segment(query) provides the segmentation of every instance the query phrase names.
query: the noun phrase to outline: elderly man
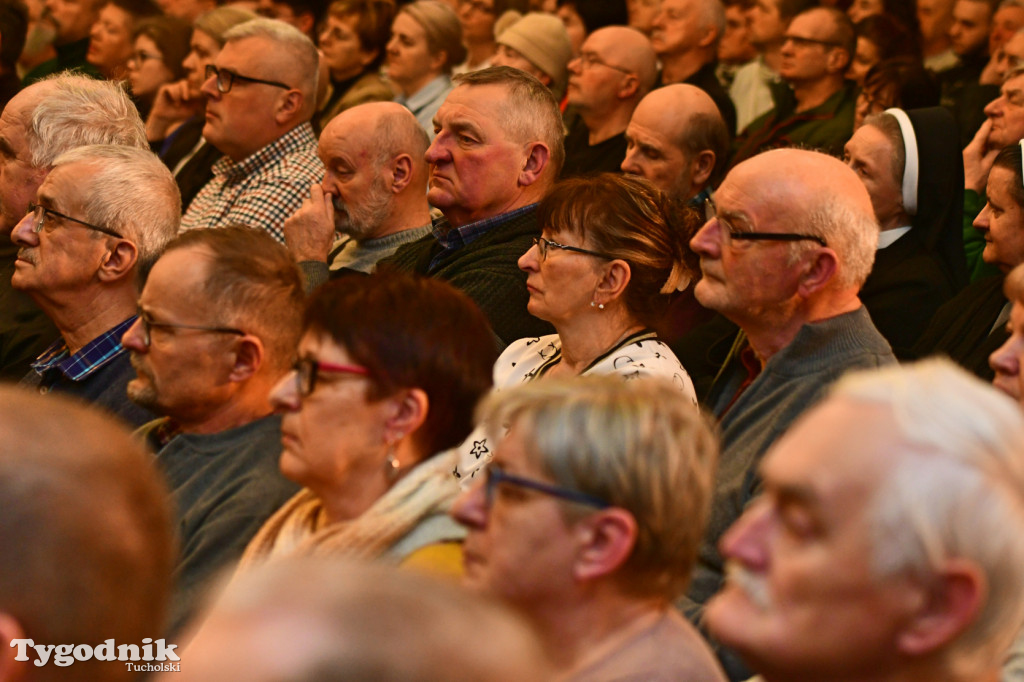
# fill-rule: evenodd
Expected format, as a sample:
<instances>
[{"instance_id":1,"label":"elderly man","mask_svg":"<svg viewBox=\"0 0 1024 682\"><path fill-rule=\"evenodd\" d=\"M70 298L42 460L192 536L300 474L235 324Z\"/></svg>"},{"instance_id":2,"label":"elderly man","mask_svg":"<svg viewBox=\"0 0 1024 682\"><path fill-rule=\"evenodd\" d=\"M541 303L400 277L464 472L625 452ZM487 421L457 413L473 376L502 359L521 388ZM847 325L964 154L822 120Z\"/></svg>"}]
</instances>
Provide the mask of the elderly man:
<instances>
[{"instance_id":1,"label":"elderly man","mask_svg":"<svg viewBox=\"0 0 1024 682\"><path fill-rule=\"evenodd\" d=\"M751 122L768 112L775 106L772 96L772 85L779 82L778 70L781 62L781 49L788 25L796 15L816 4L815 0L755 0L747 11L748 33L749 40L758 52L757 58L737 71L728 93L735 105L737 116L736 133L742 132Z\"/></svg>"},{"instance_id":2,"label":"elderly man","mask_svg":"<svg viewBox=\"0 0 1024 682\"><path fill-rule=\"evenodd\" d=\"M22 378L29 369L29 364L51 343L57 332L51 321L27 294L10 286L19 247L8 240L11 230L28 211L29 204L52 166L54 159L63 153L83 144L118 144L148 149L142 122L135 107L123 89L113 84L78 75L64 74L27 87L10 101L0 115L0 378L15 380Z\"/></svg>"},{"instance_id":3,"label":"elderly man","mask_svg":"<svg viewBox=\"0 0 1024 682\"><path fill-rule=\"evenodd\" d=\"M268 401L271 388L289 371L298 341L303 302L300 276L286 249L258 230L237 226L186 233L174 240L152 269L138 302L139 316L122 339L137 374L126 387L131 400L164 417L144 429L175 497L181 538L177 591L174 604L174 626L182 625L196 597L217 570L234 563L263 522L298 490L278 472L281 421Z\"/></svg>"},{"instance_id":4,"label":"elderly man","mask_svg":"<svg viewBox=\"0 0 1024 682\"><path fill-rule=\"evenodd\" d=\"M382 262L402 270L444 279L466 292L485 312L498 338L506 344L520 338L551 333L550 326L527 313L526 273L518 269L517 260L541 233L535 219L536 203L546 194L557 176L564 157L561 115L550 91L533 76L509 67L495 67L455 77L456 86L434 118L437 135L425 154L429 166L428 199L444 216L434 223L432 234L399 249L394 256Z\"/></svg>"},{"instance_id":5,"label":"elderly man","mask_svg":"<svg viewBox=\"0 0 1024 682\"><path fill-rule=\"evenodd\" d=\"M328 268L371 272L379 260L391 255L401 246L427 235L430 230L429 206L426 198L427 170L424 155L430 140L409 109L393 101L361 104L342 112L329 123L320 136L319 155L326 169L322 183L311 185L309 198L284 225L286 244L303 271L308 290L317 287L328 279ZM343 236L335 241L336 230Z\"/></svg>"},{"instance_id":6,"label":"elderly man","mask_svg":"<svg viewBox=\"0 0 1024 682\"><path fill-rule=\"evenodd\" d=\"M936 73L947 70L956 66L958 62L956 56L950 47L949 30L953 22L952 11L956 0L916 0L917 17L920 27L924 67Z\"/></svg>"},{"instance_id":7,"label":"elderly man","mask_svg":"<svg viewBox=\"0 0 1024 682\"><path fill-rule=\"evenodd\" d=\"M732 101L716 76L718 43L725 29L725 9L720 0L663 0L659 12L654 21L651 34L651 42L662 68L658 80L658 86L676 83L687 83L703 89L711 96L727 124L730 134L736 132L736 111Z\"/></svg>"},{"instance_id":8,"label":"elderly man","mask_svg":"<svg viewBox=\"0 0 1024 682\"><path fill-rule=\"evenodd\" d=\"M626 382L608 376L530 382L493 395L482 409L483 422L492 434L503 434L484 479L466 492L453 504L452 515L469 529L464 545L464 585L500 599L520 610L534 626L561 680L672 680L680 682L725 682L720 669L702 638L672 607L672 601L686 585L709 506L716 451L715 440L699 412L678 399L678 390L666 381L648 379Z\"/></svg>"},{"instance_id":9,"label":"elderly man","mask_svg":"<svg viewBox=\"0 0 1024 682\"><path fill-rule=\"evenodd\" d=\"M522 70L536 77L551 89L556 99L561 100L565 94L568 73L567 66L572 56L572 48L565 26L559 18L543 12L530 12L503 31L497 38L497 50L491 61L491 66L508 66Z\"/></svg>"},{"instance_id":10,"label":"elderly man","mask_svg":"<svg viewBox=\"0 0 1024 682\"><path fill-rule=\"evenodd\" d=\"M799 146L818 149L838 156L852 133L856 96L854 85L845 80L845 74L854 53L855 41L852 24L846 14L833 8L812 8L801 13L793 19L785 33L780 51L779 75L786 82L771 89L775 107L751 123L735 142L734 165L766 149L783 146Z\"/></svg>"},{"instance_id":11,"label":"elderly man","mask_svg":"<svg viewBox=\"0 0 1024 682\"><path fill-rule=\"evenodd\" d=\"M983 110L986 104L996 95L998 84L982 84L983 72L989 61L989 49L990 39L994 40L994 14L997 0L957 0L953 12L954 21L950 31L952 48L959 60L959 65L942 73L939 78L941 87L940 104L953 112L960 128L962 145L966 145L985 119ZM985 81L991 81L991 77L984 77Z\"/></svg>"},{"instance_id":12,"label":"elderly man","mask_svg":"<svg viewBox=\"0 0 1024 682\"><path fill-rule=\"evenodd\" d=\"M561 173L562 178L618 170L626 152L626 142L623 134L638 103L650 90L656 78L656 57L646 36L637 30L626 27L606 27L591 33L583 43L580 55L569 63L568 102L575 107L579 115L565 138L565 160Z\"/></svg>"},{"instance_id":13,"label":"elderly man","mask_svg":"<svg viewBox=\"0 0 1024 682\"><path fill-rule=\"evenodd\" d=\"M19 248L11 285L31 296L56 326L60 336L32 364L22 383L44 393L52 390L66 392L102 407L137 426L153 416L128 400L124 389L132 373L128 356L120 341L122 333L134 322L139 281L177 230L180 213L180 194L169 171L151 151L121 146L97 145L76 148L54 159L52 170L40 186L30 210L13 229L11 238Z\"/></svg>"},{"instance_id":14,"label":"elderly man","mask_svg":"<svg viewBox=\"0 0 1024 682\"><path fill-rule=\"evenodd\" d=\"M181 230L224 227L236 223L264 229L283 242L282 223L300 207L311 183L319 181L324 169L316 155L316 142L310 122L315 111L319 57L313 43L295 27L273 19L256 19L234 27L225 34L226 44L206 70L207 78L201 90L207 99L203 137L226 156L213 166L214 177L200 190L183 217Z\"/></svg>"},{"instance_id":15,"label":"elderly man","mask_svg":"<svg viewBox=\"0 0 1024 682\"><path fill-rule=\"evenodd\" d=\"M54 645L101 645L105 640L140 648L161 635L172 573L174 543L166 488L153 466L151 455L116 421L71 399L55 396L36 396L14 387L0 387L0 497L4 502L0 533L5 556L0 568L0 681L46 682L51 681L112 682L134 680L139 675L119 660L75 660L63 665L55 663ZM38 651L49 646L45 662Z\"/></svg>"},{"instance_id":16,"label":"elderly man","mask_svg":"<svg viewBox=\"0 0 1024 682\"><path fill-rule=\"evenodd\" d=\"M54 57L38 65L25 75L23 81L26 86L36 82L48 76L66 71L76 71L98 79L102 77L99 71L86 60L92 26L98 19L100 10L104 3L100 0L45 0L44 18L54 29L53 45L56 53Z\"/></svg>"},{"instance_id":17,"label":"elderly man","mask_svg":"<svg viewBox=\"0 0 1024 682\"><path fill-rule=\"evenodd\" d=\"M972 682L998 679L1005 653L1024 616L1024 543L1024 421L1013 402L943 360L913 366L860 373L840 380L829 398L799 421L765 458L760 470L765 493L724 536L720 546L729 563L729 582L707 607L707 625L720 640L739 651L766 682L813 679L822 682L880 680Z\"/></svg>"},{"instance_id":18,"label":"elderly man","mask_svg":"<svg viewBox=\"0 0 1024 682\"><path fill-rule=\"evenodd\" d=\"M717 191L711 217L690 243L700 257L702 276L694 291L699 301L738 325L742 331L733 344L733 350L713 385L705 403L720 420L723 451L716 480L714 501L693 584L683 607L693 620L723 580L723 563L716 548L719 538L761 489L755 473L761 456L801 413L822 396L827 386L850 368L880 366L896 360L857 296L872 267L878 232L869 195L853 171L838 160L813 151L777 150L760 154L732 170ZM733 676L743 669L725 655L726 668Z\"/></svg>"},{"instance_id":19,"label":"elderly man","mask_svg":"<svg viewBox=\"0 0 1024 682\"><path fill-rule=\"evenodd\" d=\"M674 199L700 206L720 180L728 155L729 133L718 108L707 93L693 85L675 84L662 87L648 94L637 106L626 130L627 154L621 165L622 171L642 176Z\"/></svg>"}]
</instances>

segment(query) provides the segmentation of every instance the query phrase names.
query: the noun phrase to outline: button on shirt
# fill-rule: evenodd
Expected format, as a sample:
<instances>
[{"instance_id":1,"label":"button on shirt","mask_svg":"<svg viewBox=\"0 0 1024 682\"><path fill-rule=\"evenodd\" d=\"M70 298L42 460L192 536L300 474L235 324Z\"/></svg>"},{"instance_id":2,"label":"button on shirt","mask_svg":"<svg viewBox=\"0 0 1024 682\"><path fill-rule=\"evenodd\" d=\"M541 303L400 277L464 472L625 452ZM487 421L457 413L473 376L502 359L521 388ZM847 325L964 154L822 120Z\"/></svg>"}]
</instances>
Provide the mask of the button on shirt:
<instances>
[{"instance_id":1,"label":"button on shirt","mask_svg":"<svg viewBox=\"0 0 1024 682\"><path fill-rule=\"evenodd\" d=\"M283 222L297 210L308 193L311 184L321 182L325 169L316 154L317 141L308 122L291 130L277 140L237 163L226 157L218 161L213 167L214 177L199 191L182 220L181 229L218 228L238 224L265 229L280 242L284 243Z\"/></svg>"}]
</instances>

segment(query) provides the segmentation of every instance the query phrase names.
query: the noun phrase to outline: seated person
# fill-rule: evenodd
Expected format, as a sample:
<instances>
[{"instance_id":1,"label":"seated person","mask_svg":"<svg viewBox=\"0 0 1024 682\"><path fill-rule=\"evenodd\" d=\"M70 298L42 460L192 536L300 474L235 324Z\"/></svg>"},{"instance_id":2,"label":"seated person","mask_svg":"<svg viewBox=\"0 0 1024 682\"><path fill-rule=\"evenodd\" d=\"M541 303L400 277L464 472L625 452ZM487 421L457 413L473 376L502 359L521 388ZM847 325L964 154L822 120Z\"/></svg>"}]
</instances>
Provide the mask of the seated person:
<instances>
[{"instance_id":1,"label":"seated person","mask_svg":"<svg viewBox=\"0 0 1024 682\"><path fill-rule=\"evenodd\" d=\"M556 99L561 100L565 94L567 79L567 66L572 56L571 46L563 23L549 14L538 12L531 12L508 27L497 37L497 51L491 62L491 66L508 66L522 70L534 76L550 88Z\"/></svg>"},{"instance_id":2,"label":"seated person","mask_svg":"<svg viewBox=\"0 0 1024 682\"><path fill-rule=\"evenodd\" d=\"M853 374L841 379L829 397L798 422L766 456L760 469L765 492L724 535L720 546L730 568L723 590L708 603L706 623L717 638L737 650L765 682L879 680L969 682L997 680L1007 651L1024 617L1024 472L1024 420L1017 405L945 360Z\"/></svg>"},{"instance_id":3,"label":"seated person","mask_svg":"<svg viewBox=\"0 0 1024 682\"><path fill-rule=\"evenodd\" d=\"M133 52L133 36L135 24L140 20L160 16L160 8L151 0L111 0L103 6L90 32L89 48L86 54L87 61L99 70L103 77L109 80L122 81L128 77L128 62Z\"/></svg>"},{"instance_id":4,"label":"seated person","mask_svg":"<svg viewBox=\"0 0 1024 682\"><path fill-rule=\"evenodd\" d=\"M489 386L495 350L486 318L466 296L445 283L392 272L330 282L315 292L306 311L295 371L284 376L271 393L271 401L282 417L281 473L304 487L266 522L246 549L241 567L288 555L338 555L428 567L444 572L461 573L461 541L466 533L446 515L459 490L453 452L444 452L462 440L471 430L473 408Z\"/></svg>"},{"instance_id":5,"label":"seated person","mask_svg":"<svg viewBox=\"0 0 1024 682\"><path fill-rule=\"evenodd\" d=\"M671 605L687 584L707 516L717 449L715 439L700 413L680 399L675 385L665 379L642 379L623 383L616 377L587 377L528 383L491 396L481 409L481 420L498 443L496 455L484 478L459 498L451 514L469 529L465 544L465 586L517 607L534 626L561 680L661 680L713 682L726 680L706 643Z\"/></svg>"},{"instance_id":6,"label":"seated person","mask_svg":"<svg viewBox=\"0 0 1024 682\"><path fill-rule=\"evenodd\" d=\"M896 108L868 117L846 145L845 158L868 190L881 231L873 267L859 294L876 327L889 342L898 358L905 356L923 331L938 308L968 283L961 228L961 156L955 134L955 121L946 109L936 107L928 109L905 111Z\"/></svg>"}]
</instances>

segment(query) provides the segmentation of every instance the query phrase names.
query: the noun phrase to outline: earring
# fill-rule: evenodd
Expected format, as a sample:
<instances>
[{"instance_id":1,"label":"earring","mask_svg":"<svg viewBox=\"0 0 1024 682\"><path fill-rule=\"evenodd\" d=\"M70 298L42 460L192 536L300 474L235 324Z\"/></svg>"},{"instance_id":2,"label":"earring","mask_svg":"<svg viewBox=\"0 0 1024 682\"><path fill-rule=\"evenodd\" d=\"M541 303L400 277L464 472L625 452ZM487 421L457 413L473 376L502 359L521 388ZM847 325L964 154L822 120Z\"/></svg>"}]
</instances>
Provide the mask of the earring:
<instances>
[{"instance_id":1,"label":"earring","mask_svg":"<svg viewBox=\"0 0 1024 682\"><path fill-rule=\"evenodd\" d=\"M604 304L596 304L596 302L591 300L590 304L591 308L596 307L601 310L604 310L605 307Z\"/></svg>"},{"instance_id":2,"label":"earring","mask_svg":"<svg viewBox=\"0 0 1024 682\"><path fill-rule=\"evenodd\" d=\"M388 481L392 482L398 478L401 472L401 463L395 455L395 446L394 442L388 442L388 449L385 464L385 474ZM400 434L396 440L400 441L402 437Z\"/></svg>"}]
</instances>

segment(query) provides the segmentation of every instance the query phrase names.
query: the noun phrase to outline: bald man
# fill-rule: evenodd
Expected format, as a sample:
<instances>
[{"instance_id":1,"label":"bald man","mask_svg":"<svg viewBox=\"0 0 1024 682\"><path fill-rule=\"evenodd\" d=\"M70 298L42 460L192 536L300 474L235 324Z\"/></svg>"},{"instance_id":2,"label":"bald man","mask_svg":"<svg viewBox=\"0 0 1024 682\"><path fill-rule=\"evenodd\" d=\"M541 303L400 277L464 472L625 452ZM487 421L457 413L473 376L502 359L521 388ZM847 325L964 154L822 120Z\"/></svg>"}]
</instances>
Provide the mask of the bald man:
<instances>
[{"instance_id":1,"label":"bald man","mask_svg":"<svg viewBox=\"0 0 1024 682\"><path fill-rule=\"evenodd\" d=\"M870 197L855 172L833 157L805 150L781 149L760 154L732 169L708 204L708 221L691 241L691 248L699 255L702 277L694 289L698 300L739 326L744 335L735 339L733 350L712 386L706 405L720 420L722 448L710 520L691 587L682 606L691 619L698 620L704 603L721 587L725 569L717 548L719 539L762 489L757 469L762 455L798 416L821 398L830 384L849 369L875 367L896 362L888 343L875 328L857 294L872 268L879 232ZM747 679L740 664L726 655L722 658L731 679Z\"/></svg>"},{"instance_id":2,"label":"bald man","mask_svg":"<svg viewBox=\"0 0 1024 682\"><path fill-rule=\"evenodd\" d=\"M706 92L694 85L674 84L654 90L644 97L636 108L625 132L627 151L620 168L625 172L641 176L674 198L699 205L719 181L728 154L729 136L726 124L716 104Z\"/></svg>"},{"instance_id":3,"label":"bald man","mask_svg":"<svg viewBox=\"0 0 1024 682\"><path fill-rule=\"evenodd\" d=\"M579 115L565 140L566 157L560 178L618 170L626 152L625 130L638 103L653 87L656 77L656 56L648 38L636 29L614 25L590 33L582 46L580 55L569 63L568 103L576 107Z\"/></svg>"},{"instance_id":4,"label":"bald man","mask_svg":"<svg viewBox=\"0 0 1024 682\"><path fill-rule=\"evenodd\" d=\"M318 154L326 169L322 182L311 186L309 195L298 211L283 224L286 243L304 274L308 290L326 281L330 271L352 270L371 272L379 260L392 254L399 246L417 240L430 231L430 214L426 195L428 170L424 156L430 140L411 112L403 105L393 102L374 102L350 108L331 120L319 138Z\"/></svg>"}]
</instances>

